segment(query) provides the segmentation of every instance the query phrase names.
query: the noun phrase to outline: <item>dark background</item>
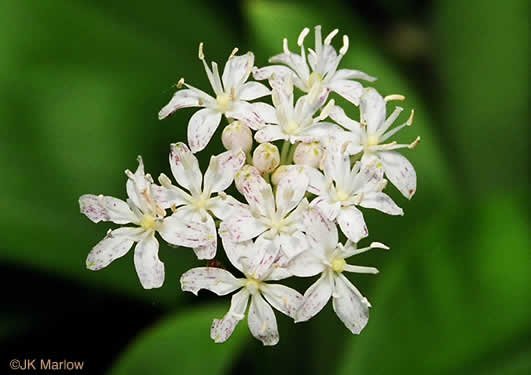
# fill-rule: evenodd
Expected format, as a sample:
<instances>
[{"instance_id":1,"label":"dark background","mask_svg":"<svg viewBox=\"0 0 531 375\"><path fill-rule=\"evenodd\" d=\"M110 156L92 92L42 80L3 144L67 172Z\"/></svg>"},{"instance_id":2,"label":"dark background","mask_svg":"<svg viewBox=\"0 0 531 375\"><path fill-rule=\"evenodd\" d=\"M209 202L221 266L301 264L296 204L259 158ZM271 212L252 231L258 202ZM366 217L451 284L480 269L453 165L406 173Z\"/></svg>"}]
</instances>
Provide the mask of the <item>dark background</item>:
<instances>
[{"instance_id":1,"label":"dark background","mask_svg":"<svg viewBox=\"0 0 531 375\"><path fill-rule=\"evenodd\" d=\"M531 372L531 332L528 176L528 7L526 1L444 1L284 2L260 0L235 2L173 1L8 0L0 2L0 172L0 279L3 289L0 318L1 373L17 373L9 369L10 359L83 360L86 374L222 374L333 373L342 374L526 374ZM148 172L169 174L167 155L170 142L185 141L186 125L194 110L183 110L162 123L155 118L158 111L169 99L179 78L208 91L208 82L197 56L198 42L204 41L206 57L222 65L234 46L255 52L257 66L266 65L268 57L282 51L282 37L288 37L293 50L301 28L322 24L324 35L336 27L350 37L350 49L341 66L361 70L379 78L373 85L385 95L399 92L408 98L401 106L416 110L415 123L397 138L405 142L421 135L420 147L406 153L418 171L418 192L409 203L390 187L391 195L407 214L399 218L366 212L371 239L389 244L393 250L359 256L354 263L379 267L378 276L352 275L351 279L373 304L369 324L360 336L351 336L329 307L308 323L295 325L279 313L280 345L266 349L250 335L243 321L227 344L214 345L208 336L211 320L224 314L231 300L204 293L197 297L180 292L179 275L199 264L190 250L161 246L160 255L166 266L166 283L160 290L142 290L129 254L98 273L86 270L84 262L90 248L104 236L109 224L94 225L79 213L77 198L86 192L125 197L123 169L136 169L136 156L142 153ZM215 139L199 157L204 168L211 154L222 150ZM293 284L302 292L313 280L301 280ZM307 38L307 47L313 44L313 33ZM346 112L357 117L355 107Z\"/></svg>"}]
</instances>

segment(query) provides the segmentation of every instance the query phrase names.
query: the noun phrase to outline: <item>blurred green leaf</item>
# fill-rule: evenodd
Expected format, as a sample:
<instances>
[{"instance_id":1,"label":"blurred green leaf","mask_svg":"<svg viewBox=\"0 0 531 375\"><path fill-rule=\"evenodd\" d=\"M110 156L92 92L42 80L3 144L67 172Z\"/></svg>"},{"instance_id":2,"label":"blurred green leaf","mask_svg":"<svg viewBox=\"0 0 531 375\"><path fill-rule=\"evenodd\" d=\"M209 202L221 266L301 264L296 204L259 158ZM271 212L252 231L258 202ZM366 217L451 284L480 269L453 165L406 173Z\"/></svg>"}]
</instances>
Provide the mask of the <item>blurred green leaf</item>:
<instances>
[{"instance_id":1,"label":"blurred green leaf","mask_svg":"<svg viewBox=\"0 0 531 375\"><path fill-rule=\"evenodd\" d=\"M244 319L238 326L229 340L222 344L215 344L210 338L210 327L213 318L220 318L228 311L228 306L204 306L204 307L182 312L165 320L148 330L134 341L117 362L115 366L110 373L114 375L155 374L159 375L172 374L222 374L228 371L250 336Z\"/></svg>"},{"instance_id":2,"label":"blurred green leaf","mask_svg":"<svg viewBox=\"0 0 531 375\"><path fill-rule=\"evenodd\" d=\"M175 89L172 85L182 76L202 88L208 82L197 56L198 42L204 41L209 58L226 58L232 49L234 37L231 30L204 1L174 2L161 6L136 7L125 1L113 2L113 6L85 1L56 0L41 2L23 0L2 2L0 6L0 113L3 125L0 129L0 167L4 176L0 191L1 226L6 234L0 254L0 261L55 273L63 277L128 293L164 304L172 304L179 294L175 292L177 275L196 262L190 249L172 249L161 245L160 256L165 263L169 286L146 293L139 284L130 254L96 274L85 269L84 261L89 251L112 225L95 225L79 213L78 197L85 193L105 194L125 198L125 168L136 169L136 155L143 155L147 170L156 178L160 172L168 173L167 157L170 143L186 139L186 125L192 112L186 110L163 122L157 120L157 112L169 100ZM167 25L163 29L172 31L163 35L162 30L151 27L160 18L174 18L174 30Z\"/></svg>"},{"instance_id":3,"label":"blurred green leaf","mask_svg":"<svg viewBox=\"0 0 531 375\"><path fill-rule=\"evenodd\" d=\"M486 2L478 0L468 1L439 1L433 13L437 24L437 55L435 61L440 72L442 87L441 103L443 118L454 139L454 162L462 177L472 191L485 193L493 189L511 190L517 186L528 187L527 175L521 170L528 158L529 95L528 14L528 1L522 0L504 2L494 1Z\"/></svg>"}]
</instances>

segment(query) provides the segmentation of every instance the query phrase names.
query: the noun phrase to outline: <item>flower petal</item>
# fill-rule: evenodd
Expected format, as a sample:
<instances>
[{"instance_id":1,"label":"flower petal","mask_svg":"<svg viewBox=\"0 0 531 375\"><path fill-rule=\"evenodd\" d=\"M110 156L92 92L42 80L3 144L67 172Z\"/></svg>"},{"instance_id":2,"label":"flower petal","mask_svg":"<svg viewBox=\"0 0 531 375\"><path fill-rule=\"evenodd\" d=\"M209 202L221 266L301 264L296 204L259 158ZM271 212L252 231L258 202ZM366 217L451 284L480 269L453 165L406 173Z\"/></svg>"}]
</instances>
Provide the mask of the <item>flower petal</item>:
<instances>
[{"instance_id":1,"label":"flower petal","mask_svg":"<svg viewBox=\"0 0 531 375\"><path fill-rule=\"evenodd\" d=\"M245 241L239 242L230 241L228 238L222 238L223 247L227 256L232 265L240 271L240 272L245 273L247 261L247 259L251 258L257 254L254 251L254 244L252 240Z\"/></svg>"},{"instance_id":2,"label":"flower petal","mask_svg":"<svg viewBox=\"0 0 531 375\"><path fill-rule=\"evenodd\" d=\"M278 140L287 140L289 137L289 135L285 134L282 128L278 125L267 125L259 130L255 135L255 140L260 143L272 142Z\"/></svg>"},{"instance_id":3,"label":"flower petal","mask_svg":"<svg viewBox=\"0 0 531 375\"><path fill-rule=\"evenodd\" d=\"M140 240L144 230L140 228L125 227L116 229L113 231L109 231L105 238L95 245L90 252L86 260L86 267L91 270L96 271L108 266L111 262L125 255L132 246L134 242Z\"/></svg>"},{"instance_id":4,"label":"flower petal","mask_svg":"<svg viewBox=\"0 0 531 375\"><path fill-rule=\"evenodd\" d=\"M324 249L321 248L317 249L309 249L305 251L290 260L286 267L287 271L293 275L299 277L308 277L316 275L324 271L325 267L323 263L321 258L317 255L320 251L322 253Z\"/></svg>"},{"instance_id":5,"label":"flower petal","mask_svg":"<svg viewBox=\"0 0 531 375\"><path fill-rule=\"evenodd\" d=\"M233 216L245 214L248 210L248 206L240 202L231 196L227 195L223 196L218 196L210 199L209 204L210 202L209 210L213 213L215 217L221 220L225 220Z\"/></svg>"},{"instance_id":6,"label":"flower petal","mask_svg":"<svg viewBox=\"0 0 531 375\"><path fill-rule=\"evenodd\" d=\"M313 168L305 165L305 172L308 178L309 178L308 191L309 192L316 195L324 194L326 187L326 178L317 168Z\"/></svg>"},{"instance_id":7,"label":"flower petal","mask_svg":"<svg viewBox=\"0 0 531 375\"><path fill-rule=\"evenodd\" d=\"M335 278L335 282L333 298L333 308L339 318L353 334L359 334L367 324L369 317L369 309L370 305L366 298L361 295L361 294L343 274L342 274Z\"/></svg>"},{"instance_id":8,"label":"flower petal","mask_svg":"<svg viewBox=\"0 0 531 375\"><path fill-rule=\"evenodd\" d=\"M356 243L361 239L367 237L368 231L361 211L353 206L342 208L337 218L339 225L342 231L348 239Z\"/></svg>"},{"instance_id":9,"label":"flower petal","mask_svg":"<svg viewBox=\"0 0 531 375\"><path fill-rule=\"evenodd\" d=\"M279 246L283 254L285 254L288 259L291 259L304 251L308 249L308 242L305 235L300 231L289 234L285 233L281 233L276 236L275 241Z\"/></svg>"},{"instance_id":10,"label":"flower petal","mask_svg":"<svg viewBox=\"0 0 531 375\"><path fill-rule=\"evenodd\" d=\"M413 166L409 161L409 160L399 153L395 151L384 151L377 153L384 167L387 178L393 183L405 198L411 199L416 191L417 179L415 170Z\"/></svg>"},{"instance_id":11,"label":"flower petal","mask_svg":"<svg viewBox=\"0 0 531 375\"><path fill-rule=\"evenodd\" d=\"M201 96L196 91L189 89L184 89L176 92L168 104L161 109L158 115L159 121L171 115L178 110L182 108L203 106L201 104Z\"/></svg>"},{"instance_id":12,"label":"flower petal","mask_svg":"<svg viewBox=\"0 0 531 375\"><path fill-rule=\"evenodd\" d=\"M361 99L360 106L360 112L363 119L367 124L367 131L369 135L375 134L378 130L378 128L384 124L386 117L386 106L385 101L381 95L373 88L366 88Z\"/></svg>"},{"instance_id":13,"label":"flower petal","mask_svg":"<svg viewBox=\"0 0 531 375\"><path fill-rule=\"evenodd\" d=\"M172 173L178 184L188 190L196 193L201 191L202 178L202 174L199 167L199 163L197 159L190 150L186 144L180 142L175 144L171 144L170 149L169 160Z\"/></svg>"},{"instance_id":14,"label":"flower petal","mask_svg":"<svg viewBox=\"0 0 531 375\"><path fill-rule=\"evenodd\" d=\"M225 65L222 77L223 84L225 92L230 92L231 88L238 89L248 78L251 72L254 65L254 55L251 51L246 54L237 56L233 56L229 59Z\"/></svg>"},{"instance_id":15,"label":"flower petal","mask_svg":"<svg viewBox=\"0 0 531 375\"><path fill-rule=\"evenodd\" d=\"M240 150L229 150L216 156L211 157L209 166L205 173L204 180L204 191L210 193L223 191L231 185L237 173L245 163L246 157L244 152Z\"/></svg>"},{"instance_id":16,"label":"flower petal","mask_svg":"<svg viewBox=\"0 0 531 375\"><path fill-rule=\"evenodd\" d=\"M188 142L193 153L197 153L206 147L220 123L221 119L221 113L215 110L209 108L205 108L196 112L190 119L188 126Z\"/></svg>"},{"instance_id":17,"label":"flower petal","mask_svg":"<svg viewBox=\"0 0 531 375\"><path fill-rule=\"evenodd\" d=\"M208 290L220 296L228 294L242 287L244 281L235 277L229 272L223 269L214 267L199 267L190 269L181 276L180 281L182 290L186 292L191 292L197 296L199 290L204 289Z\"/></svg>"},{"instance_id":18,"label":"flower petal","mask_svg":"<svg viewBox=\"0 0 531 375\"><path fill-rule=\"evenodd\" d=\"M110 221L119 224L125 224L138 221L136 216L129 207L127 203L119 199L109 196L86 194L79 197L80 212L87 216L92 221L95 223L102 221Z\"/></svg>"},{"instance_id":19,"label":"flower petal","mask_svg":"<svg viewBox=\"0 0 531 375\"><path fill-rule=\"evenodd\" d=\"M212 322L210 337L217 343L225 342L232 334L236 326L245 316L245 311L248 305L249 293L247 289L243 289L232 296L230 309L222 319L214 319L213 324Z\"/></svg>"},{"instance_id":20,"label":"flower petal","mask_svg":"<svg viewBox=\"0 0 531 375\"><path fill-rule=\"evenodd\" d=\"M290 67L294 71L295 71L302 81L307 82L309 81L310 74L308 66L305 59L301 56L295 53L291 53L287 54L283 53L278 55L274 56L269 59L269 62L274 63L279 63L284 64Z\"/></svg>"},{"instance_id":21,"label":"flower petal","mask_svg":"<svg viewBox=\"0 0 531 375\"><path fill-rule=\"evenodd\" d=\"M256 80L262 80L269 79L273 77L282 77L293 74L292 70L284 66L278 65L265 66L267 67L257 68L255 67L253 70L253 78Z\"/></svg>"},{"instance_id":22,"label":"flower petal","mask_svg":"<svg viewBox=\"0 0 531 375\"><path fill-rule=\"evenodd\" d=\"M159 244L154 235L154 233L152 233L139 242L135 248L134 257L134 262L137 274L144 289L160 288L163 285L165 276L164 264L159 260L158 256Z\"/></svg>"},{"instance_id":23,"label":"flower petal","mask_svg":"<svg viewBox=\"0 0 531 375\"><path fill-rule=\"evenodd\" d=\"M367 208L373 208L390 215L403 215L404 213L402 209L386 194L382 192L368 192L363 194L363 198L359 204L361 206Z\"/></svg>"},{"instance_id":24,"label":"flower petal","mask_svg":"<svg viewBox=\"0 0 531 375\"><path fill-rule=\"evenodd\" d=\"M266 103L260 102L252 103L251 104L254 112L262 119L265 124L278 124L278 120L275 108L271 105Z\"/></svg>"},{"instance_id":25,"label":"flower petal","mask_svg":"<svg viewBox=\"0 0 531 375\"><path fill-rule=\"evenodd\" d=\"M208 229L208 235L209 241L205 244L198 247L194 247L193 250L196 255L198 259L202 260L203 259L212 259L215 257L217 249L217 239L216 226L214 220L211 215L206 215L206 221L204 222Z\"/></svg>"},{"instance_id":26,"label":"flower petal","mask_svg":"<svg viewBox=\"0 0 531 375\"><path fill-rule=\"evenodd\" d=\"M157 230L165 241L173 245L194 248L204 245L212 240L208 226L203 223L192 221L184 221L173 215L164 219L157 228Z\"/></svg>"},{"instance_id":27,"label":"flower petal","mask_svg":"<svg viewBox=\"0 0 531 375\"><path fill-rule=\"evenodd\" d=\"M306 236L312 249L333 249L337 246L338 240L338 234L337 227L333 221L326 218L318 208L310 208L304 216L304 224L306 228Z\"/></svg>"},{"instance_id":28,"label":"flower petal","mask_svg":"<svg viewBox=\"0 0 531 375\"><path fill-rule=\"evenodd\" d=\"M304 196L308 187L309 179L306 173L304 173L305 168L301 166L297 166L290 168L284 173L282 175L278 184L276 192L276 202L277 214L281 217L283 217L300 203Z\"/></svg>"},{"instance_id":29,"label":"flower petal","mask_svg":"<svg viewBox=\"0 0 531 375\"><path fill-rule=\"evenodd\" d=\"M246 82L241 88L239 94L239 100L250 101L270 94L271 91L264 85L258 82Z\"/></svg>"},{"instance_id":30,"label":"flower petal","mask_svg":"<svg viewBox=\"0 0 531 375\"><path fill-rule=\"evenodd\" d=\"M261 175L253 173L250 171L243 171L236 176L238 189L245 197L251 209L251 211L256 212L263 216L267 217L275 211L275 202L273 196L271 185L267 183Z\"/></svg>"},{"instance_id":31,"label":"flower petal","mask_svg":"<svg viewBox=\"0 0 531 375\"><path fill-rule=\"evenodd\" d=\"M357 106L360 104L360 99L363 93L363 86L359 82L355 81L345 80L341 79L339 80L334 80L328 84L328 88L335 92Z\"/></svg>"},{"instance_id":32,"label":"flower petal","mask_svg":"<svg viewBox=\"0 0 531 375\"><path fill-rule=\"evenodd\" d=\"M331 118L340 125L358 135L359 138L360 130L360 125L358 121L353 120L346 115L344 110L340 107L335 104L329 114L330 118Z\"/></svg>"},{"instance_id":33,"label":"flower petal","mask_svg":"<svg viewBox=\"0 0 531 375\"><path fill-rule=\"evenodd\" d=\"M248 320L249 328L253 336L262 342L266 346L276 345L279 341L279 337L276 319L273 310L270 305L266 303L262 296L258 292L251 297L251 303L248 314Z\"/></svg>"},{"instance_id":34,"label":"flower petal","mask_svg":"<svg viewBox=\"0 0 531 375\"><path fill-rule=\"evenodd\" d=\"M265 283L260 286L260 290L265 298L269 303L272 306L277 310L295 319L297 312L303 301L303 296L297 291L284 285L274 284L267 284Z\"/></svg>"},{"instance_id":35,"label":"flower petal","mask_svg":"<svg viewBox=\"0 0 531 375\"><path fill-rule=\"evenodd\" d=\"M161 208L165 209L169 208L173 206L180 206L188 203L190 196L185 192L181 189L175 186L165 187L152 184L151 186L151 190L153 198Z\"/></svg>"},{"instance_id":36,"label":"flower petal","mask_svg":"<svg viewBox=\"0 0 531 375\"><path fill-rule=\"evenodd\" d=\"M335 220L339 214L341 207L341 202L333 202L326 196L322 196L314 199L311 203L311 207L314 207L320 211L323 216L329 220Z\"/></svg>"},{"instance_id":37,"label":"flower petal","mask_svg":"<svg viewBox=\"0 0 531 375\"><path fill-rule=\"evenodd\" d=\"M298 310L295 322L300 322L307 321L321 311L332 295L332 287L331 280L328 273L324 272L318 280L307 289L304 295L303 303Z\"/></svg>"},{"instance_id":38,"label":"flower petal","mask_svg":"<svg viewBox=\"0 0 531 375\"><path fill-rule=\"evenodd\" d=\"M260 105L256 105L259 103L250 103L243 101L238 101L233 104L231 110L225 113L227 118L233 118L241 121L250 128L254 130L257 130L261 128L265 125L266 121L262 116L263 115L264 107Z\"/></svg>"},{"instance_id":39,"label":"flower petal","mask_svg":"<svg viewBox=\"0 0 531 375\"><path fill-rule=\"evenodd\" d=\"M371 76L365 73L358 70L346 69L340 69L335 72L333 79L335 80L338 79L350 80L353 79L360 79L365 80L371 82L375 81L377 78Z\"/></svg>"},{"instance_id":40,"label":"flower petal","mask_svg":"<svg viewBox=\"0 0 531 375\"><path fill-rule=\"evenodd\" d=\"M267 230L267 226L252 215L250 211L238 213L238 216L234 216L222 222L219 229L219 234L221 237L233 242L240 242L249 240L259 235Z\"/></svg>"}]
</instances>

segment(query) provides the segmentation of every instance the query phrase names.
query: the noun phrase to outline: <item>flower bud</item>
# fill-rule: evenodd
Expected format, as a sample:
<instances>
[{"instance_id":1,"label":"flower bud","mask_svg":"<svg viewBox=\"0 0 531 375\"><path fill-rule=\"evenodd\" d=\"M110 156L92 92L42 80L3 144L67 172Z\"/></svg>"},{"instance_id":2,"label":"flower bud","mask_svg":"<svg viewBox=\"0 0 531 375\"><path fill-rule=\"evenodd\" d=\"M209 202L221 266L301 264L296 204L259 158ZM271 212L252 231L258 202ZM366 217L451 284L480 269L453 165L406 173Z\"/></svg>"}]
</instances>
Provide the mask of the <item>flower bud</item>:
<instances>
[{"instance_id":1,"label":"flower bud","mask_svg":"<svg viewBox=\"0 0 531 375\"><path fill-rule=\"evenodd\" d=\"M289 167L291 167L291 165L280 165L271 176L271 182L274 186L278 185L278 184L283 176L289 171Z\"/></svg>"},{"instance_id":2,"label":"flower bud","mask_svg":"<svg viewBox=\"0 0 531 375\"><path fill-rule=\"evenodd\" d=\"M231 150L240 149L245 153L249 152L252 146L253 142L251 130L245 124L240 121L235 121L225 127L222 133L222 142L224 146L227 150Z\"/></svg>"},{"instance_id":3,"label":"flower bud","mask_svg":"<svg viewBox=\"0 0 531 375\"><path fill-rule=\"evenodd\" d=\"M298 144L293 157L295 164L306 165L315 168L319 168L321 160L323 156L323 151L319 143L320 142L312 142L310 143L302 143Z\"/></svg>"},{"instance_id":4,"label":"flower bud","mask_svg":"<svg viewBox=\"0 0 531 375\"><path fill-rule=\"evenodd\" d=\"M253 165L262 173L270 173L276 169L280 162L280 156L278 148L274 145L270 143L262 143L254 150L253 155Z\"/></svg>"}]
</instances>

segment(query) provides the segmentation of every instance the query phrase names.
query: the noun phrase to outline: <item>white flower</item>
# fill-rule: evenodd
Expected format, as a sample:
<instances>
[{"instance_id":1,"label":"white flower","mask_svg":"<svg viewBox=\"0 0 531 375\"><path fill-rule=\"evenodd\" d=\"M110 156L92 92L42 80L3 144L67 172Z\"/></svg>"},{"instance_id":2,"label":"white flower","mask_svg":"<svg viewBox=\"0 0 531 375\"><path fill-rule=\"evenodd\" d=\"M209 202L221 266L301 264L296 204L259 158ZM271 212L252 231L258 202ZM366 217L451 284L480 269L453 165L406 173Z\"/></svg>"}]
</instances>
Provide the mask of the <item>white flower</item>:
<instances>
[{"instance_id":1,"label":"white flower","mask_svg":"<svg viewBox=\"0 0 531 375\"><path fill-rule=\"evenodd\" d=\"M284 77L271 80L270 82L273 88L272 98L275 109L275 118L271 119L268 124L258 131L255 135L256 140L261 143L270 142L277 140L288 140L292 143L299 142L309 142L320 139L323 136L340 129L337 125L330 123L322 122L328 115L329 110L335 105L333 99L324 107L319 116L314 118L315 113L320 109L326 99L326 95L320 95L320 91L316 88L312 89L309 94L300 97L294 106L293 85L290 75Z\"/></svg>"},{"instance_id":2,"label":"white flower","mask_svg":"<svg viewBox=\"0 0 531 375\"><path fill-rule=\"evenodd\" d=\"M229 272L220 268L204 267L191 269L181 276L181 282L182 290L197 294L200 289L207 289L218 295L225 295L237 290L240 290L232 296L230 309L222 319L215 319L211 327L211 337L217 344L226 341L232 334L237 324L244 318L250 297L251 301L248 313L248 323L251 334L265 345L275 345L280 340L275 315L271 306L294 319L302 301L302 295L294 289L278 284L269 284L265 281L285 279L291 275L280 268L271 267L257 274L249 261L247 257L271 251L264 248L273 245L268 241L258 240L254 243L250 241L235 243L224 241L224 245L228 258L235 267L244 274L246 278L236 278Z\"/></svg>"},{"instance_id":3,"label":"white flower","mask_svg":"<svg viewBox=\"0 0 531 375\"><path fill-rule=\"evenodd\" d=\"M328 220L337 220L342 231L348 239L356 243L369 234L362 213L356 206L376 209L391 215L403 215L403 210L395 204L393 200L382 191L387 182L383 177L384 172L382 166L374 162L367 164L356 162L352 168L349 156L330 146L323 160L324 175L315 169L306 168L306 172L310 177L310 186L308 190L318 196L311 203L312 207L318 208Z\"/></svg>"},{"instance_id":4,"label":"white flower","mask_svg":"<svg viewBox=\"0 0 531 375\"><path fill-rule=\"evenodd\" d=\"M244 206L231 197L223 193L232 183L236 174L241 168L245 161L245 154L240 150L230 150L211 158L209 166L205 174L203 183L203 176L199 168L198 160L184 143L171 144L169 159L172 174L179 185L191 193L188 193L178 187L173 185L167 175L161 174L159 178L162 187L155 186L155 195L163 208L171 208L175 211L173 216L184 223L190 220L203 222L207 226L210 240L206 243L193 249L199 259L211 259L216 255L217 242L216 225L211 213L218 218L222 219L230 215L233 210L238 210L239 206ZM210 197L214 193L218 193L217 197Z\"/></svg>"},{"instance_id":5,"label":"white flower","mask_svg":"<svg viewBox=\"0 0 531 375\"><path fill-rule=\"evenodd\" d=\"M387 177L406 198L410 199L416 191L416 173L414 167L404 156L393 150L404 148L413 149L420 142L420 137L410 144L398 144L394 142L382 144L404 127L412 125L414 112L413 110L407 122L390 130L388 130L402 111L402 107L396 107L392 114L386 119L386 99L390 100L404 97L395 95L384 98L373 88L366 88L360 104L361 123L348 118L340 107L335 106L330 113L331 118L349 131L338 136L339 141L345 146L345 152L352 155L363 152L362 162L368 162L376 157L382 163Z\"/></svg>"},{"instance_id":6,"label":"white flower","mask_svg":"<svg viewBox=\"0 0 531 375\"><path fill-rule=\"evenodd\" d=\"M296 322L307 321L321 311L332 296L333 302L333 308L339 318L352 333L359 334L368 322L370 303L348 279L344 276L342 272L369 273L374 274L379 272L376 268L350 265L346 263L345 258L376 248L389 249L384 244L373 242L369 247L357 249L349 240L345 246L338 243L338 234L336 225L322 216L315 210L311 210L306 217L306 222L308 226L308 240L311 245L307 251L294 258L288 265L288 271L296 276L305 277L321 274L320 278L304 293L304 301L297 313Z\"/></svg>"},{"instance_id":7,"label":"white flower","mask_svg":"<svg viewBox=\"0 0 531 375\"><path fill-rule=\"evenodd\" d=\"M126 173L129 178L126 185L129 198L126 202L110 196L82 195L79 200L80 209L92 222L109 221L119 224L134 224L138 227L122 227L108 232L105 238L94 247L89 254L86 261L87 268L91 270L98 270L105 267L115 260L125 255L136 241L137 243L134 255L134 264L142 286L146 289L161 287L164 281L164 265L158 258L159 243L155 237L155 232L159 232L162 238L172 245L189 247L193 247L207 243L208 239L208 233L207 228L204 224L192 221L182 221L173 216L165 217L165 211L153 196L151 175L145 175L142 159L138 157L139 166L134 174L127 169Z\"/></svg>"},{"instance_id":8,"label":"white flower","mask_svg":"<svg viewBox=\"0 0 531 375\"><path fill-rule=\"evenodd\" d=\"M259 236L266 241L273 243L271 258L275 258L280 249L289 259L306 249L306 242L303 230L302 216L308 204L304 197L308 184L308 179L302 167L292 166L288 172L284 174L279 182L274 196L271 187L254 167L247 167L238 174L236 178L237 187L245 197L248 203L245 208L235 212L221 223L219 233L223 240L228 240L232 242L243 242Z\"/></svg>"},{"instance_id":9,"label":"white flower","mask_svg":"<svg viewBox=\"0 0 531 375\"><path fill-rule=\"evenodd\" d=\"M323 45L321 34L321 26L315 26L315 50L308 49L307 64L305 51L303 42L309 31L308 27L304 29L299 36L297 44L301 49L301 55L291 52L288 48L287 38L283 42L284 53L270 58L269 62L287 65L290 69L281 65L268 66L260 69L254 69L253 73L254 79L261 80L275 76L279 77L289 75L293 75L295 85L304 92L309 92L317 85L322 95L327 95L331 91L335 92L354 104L359 106L359 101L362 94L362 85L356 79L372 81L377 79L357 70L345 69L337 69L341 60L348 50L349 42L347 35L343 35L343 46L340 50L338 55L335 49L331 45L331 41L338 32L335 28L325 39Z\"/></svg>"},{"instance_id":10,"label":"white flower","mask_svg":"<svg viewBox=\"0 0 531 375\"><path fill-rule=\"evenodd\" d=\"M250 52L244 55L236 56L237 48L233 51L226 64L220 79L217 63L213 62L211 71L205 60L201 43L199 47L199 57L202 62L215 95L213 97L202 91L185 83L182 79L178 82L178 87L185 85L187 89L177 91L169 103L159 111L159 119L164 119L179 109L187 107L205 107L193 115L190 119L188 127L188 140L191 150L195 153L205 148L219 125L223 114L228 118L234 118L242 121L255 130L263 125L272 112L272 107L264 103L257 103L251 104L247 102L270 94L270 90L262 84L257 82L246 82L254 65L254 55Z\"/></svg>"}]
</instances>

